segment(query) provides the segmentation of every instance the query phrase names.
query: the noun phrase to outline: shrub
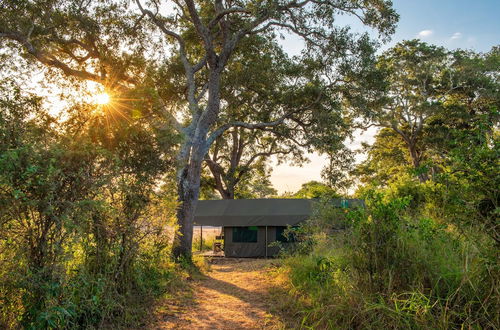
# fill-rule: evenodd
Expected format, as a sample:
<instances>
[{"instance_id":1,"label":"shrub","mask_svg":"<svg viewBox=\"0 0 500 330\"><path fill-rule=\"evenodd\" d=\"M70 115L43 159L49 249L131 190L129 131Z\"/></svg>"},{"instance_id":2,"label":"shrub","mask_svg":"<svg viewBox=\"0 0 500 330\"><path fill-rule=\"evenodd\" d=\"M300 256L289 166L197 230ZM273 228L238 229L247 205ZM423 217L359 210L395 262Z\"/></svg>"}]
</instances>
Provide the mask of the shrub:
<instances>
[{"instance_id":1,"label":"shrub","mask_svg":"<svg viewBox=\"0 0 500 330\"><path fill-rule=\"evenodd\" d=\"M0 328L90 328L110 324L114 326L133 326L137 324L141 313L140 303L147 303L151 297L162 293L176 277L177 270L169 263L167 251L171 237L169 227L176 205L165 190L158 189L158 182L168 180L164 175L169 168L169 157L158 150L168 150L168 144L152 128L137 122L125 120L111 124L103 116L83 107L64 122L58 122L44 111L38 98L24 95L17 89L0 98Z\"/></svg>"},{"instance_id":2,"label":"shrub","mask_svg":"<svg viewBox=\"0 0 500 330\"><path fill-rule=\"evenodd\" d=\"M458 237L446 226L430 218L414 217L414 212L407 212L410 199L393 197L371 191L367 196L367 208L341 213L318 211L316 216L306 224L304 230L314 237L315 243L310 254L294 255L284 260L285 287L294 298L292 307L301 315L301 326L328 328L448 328L473 327L494 328L499 326L498 308L499 298L498 286L499 282L498 263L492 262L491 256L483 255L475 245ZM344 231L331 231L338 226L345 227ZM324 217L327 213L333 217Z\"/></svg>"}]
</instances>

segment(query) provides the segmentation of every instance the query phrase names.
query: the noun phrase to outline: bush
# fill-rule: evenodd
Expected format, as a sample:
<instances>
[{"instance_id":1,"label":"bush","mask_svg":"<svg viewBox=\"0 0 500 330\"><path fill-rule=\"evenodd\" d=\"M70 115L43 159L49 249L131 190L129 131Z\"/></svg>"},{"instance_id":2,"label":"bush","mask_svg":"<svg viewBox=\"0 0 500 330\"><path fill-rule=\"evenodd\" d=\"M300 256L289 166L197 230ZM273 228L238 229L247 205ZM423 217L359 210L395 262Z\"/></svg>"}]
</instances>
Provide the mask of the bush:
<instances>
[{"instance_id":1,"label":"bush","mask_svg":"<svg viewBox=\"0 0 500 330\"><path fill-rule=\"evenodd\" d=\"M58 122L44 111L38 98L23 95L18 89L0 99L0 328L91 328L106 325L131 327L137 325L143 309L152 297L165 291L179 272L167 259L171 235L170 227L176 205L166 191L158 189L158 182L166 182L164 175L170 167L169 158L159 150L169 150L165 141L151 127L127 120L110 124L104 114L97 114L84 107L64 122Z\"/></svg>"},{"instance_id":2,"label":"bush","mask_svg":"<svg viewBox=\"0 0 500 330\"><path fill-rule=\"evenodd\" d=\"M311 254L291 256L284 260L285 287L293 298L291 308L301 315L301 325L322 328L449 328L472 327L495 328L500 325L497 311L499 304L499 280L498 263L477 249L475 245L456 236L448 227L429 218L414 217L414 212L407 212L410 199L393 197L371 191L367 197L367 209L360 209L347 212L318 211L317 216L307 223L304 229L315 240ZM340 226L347 228L342 231L333 231ZM332 217L323 217L328 213Z\"/></svg>"}]
</instances>

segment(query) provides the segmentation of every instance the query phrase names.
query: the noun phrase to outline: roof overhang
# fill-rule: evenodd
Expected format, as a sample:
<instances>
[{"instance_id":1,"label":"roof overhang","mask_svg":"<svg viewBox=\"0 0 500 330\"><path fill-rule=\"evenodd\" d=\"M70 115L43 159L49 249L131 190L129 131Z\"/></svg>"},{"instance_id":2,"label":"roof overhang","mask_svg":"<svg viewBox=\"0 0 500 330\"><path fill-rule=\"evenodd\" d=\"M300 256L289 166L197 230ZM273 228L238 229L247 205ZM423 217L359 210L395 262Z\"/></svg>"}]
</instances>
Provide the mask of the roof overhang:
<instances>
[{"instance_id":1,"label":"roof overhang","mask_svg":"<svg viewBox=\"0 0 500 330\"><path fill-rule=\"evenodd\" d=\"M198 201L194 219L194 225L213 226L280 226L295 225L307 219L312 215L313 205L318 200L308 199L237 199L235 200L202 200ZM331 201L335 206L341 206L363 205L362 201L358 200L348 200L336 199Z\"/></svg>"}]
</instances>

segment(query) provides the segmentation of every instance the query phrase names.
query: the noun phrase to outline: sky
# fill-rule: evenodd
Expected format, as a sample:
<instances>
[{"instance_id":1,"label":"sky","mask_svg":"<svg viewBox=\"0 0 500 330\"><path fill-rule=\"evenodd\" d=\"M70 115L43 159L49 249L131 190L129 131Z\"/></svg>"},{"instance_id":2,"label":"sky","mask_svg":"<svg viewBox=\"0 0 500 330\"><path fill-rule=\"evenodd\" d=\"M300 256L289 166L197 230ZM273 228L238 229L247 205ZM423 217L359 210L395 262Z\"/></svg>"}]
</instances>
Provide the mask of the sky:
<instances>
[{"instance_id":1,"label":"sky","mask_svg":"<svg viewBox=\"0 0 500 330\"><path fill-rule=\"evenodd\" d=\"M393 0L393 4L400 17L396 31L390 42L382 46L381 50L387 49L404 40L417 38L429 43L452 49L460 48L473 50L479 52L488 52L492 46L500 45L500 0ZM302 183L312 180L321 181L321 170L326 163L326 159L319 155L313 154L309 157L311 161L301 167L293 167L286 164L278 165L273 160L272 167L271 182L279 193L299 190ZM300 40L295 37L288 36L281 44L289 54L299 54L302 46ZM372 142L377 129L372 129L362 134L356 134L354 139L349 146L354 149L359 148L362 142ZM362 30L361 24L352 23L354 29L358 31ZM350 23L348 17L345 22Z\"/></svg>"}]
</instances>

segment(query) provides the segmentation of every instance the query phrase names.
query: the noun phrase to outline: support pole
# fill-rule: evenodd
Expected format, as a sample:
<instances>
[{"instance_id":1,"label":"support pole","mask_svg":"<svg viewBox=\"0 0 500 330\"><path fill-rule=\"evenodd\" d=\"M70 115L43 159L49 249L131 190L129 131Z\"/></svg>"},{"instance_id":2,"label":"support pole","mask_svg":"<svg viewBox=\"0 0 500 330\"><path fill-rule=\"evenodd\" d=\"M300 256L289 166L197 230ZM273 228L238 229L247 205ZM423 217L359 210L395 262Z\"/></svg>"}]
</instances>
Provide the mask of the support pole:
<instances>
[{"instance_id":1,"label":"support pole","mask_svg":"<svg viewBox=\"0 0 500 330\"><path fill-rule=\"evenodd\" d=\"M203 234L202 236L203 231L203 227L201 224L200 229L200 252L202 251L203 243Z\"/></svg>"},{"instance_id":2,"label":"support pole","mask_svg":"<svg viewBox=\"0 0 500 330\"><path fill-rule=\"evenodd\" d=\"M268 254L268 226L265 226L265 256L267 260Z\"/></svg>"}]
</instances>

